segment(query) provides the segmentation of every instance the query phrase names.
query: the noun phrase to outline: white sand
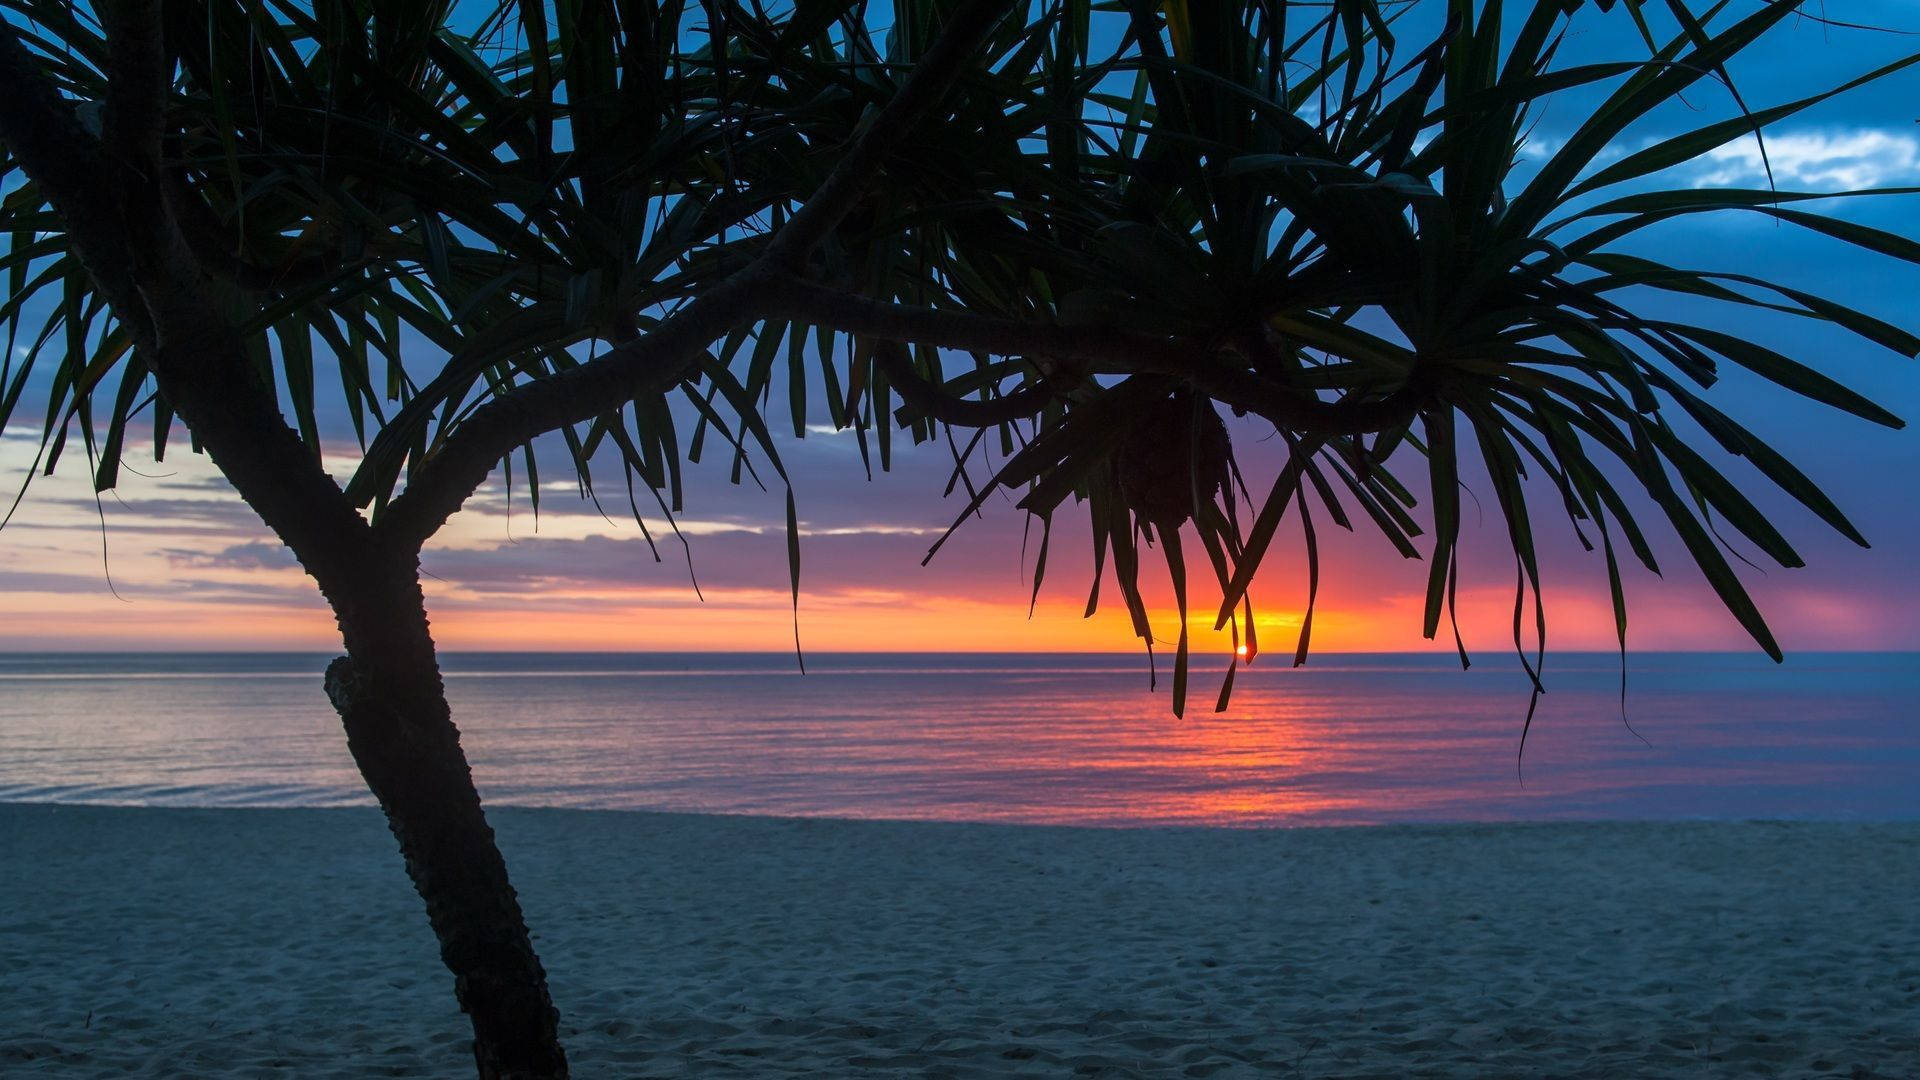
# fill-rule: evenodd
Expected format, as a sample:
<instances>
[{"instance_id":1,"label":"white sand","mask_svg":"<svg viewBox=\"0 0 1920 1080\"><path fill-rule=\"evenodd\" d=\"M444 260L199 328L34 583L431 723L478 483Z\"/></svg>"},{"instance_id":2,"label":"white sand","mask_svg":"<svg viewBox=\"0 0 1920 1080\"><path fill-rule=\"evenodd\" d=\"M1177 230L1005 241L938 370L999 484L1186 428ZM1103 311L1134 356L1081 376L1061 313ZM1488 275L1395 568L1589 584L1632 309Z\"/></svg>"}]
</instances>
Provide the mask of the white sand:
<instances>
[{"instance_id":1,"label":"white sand","mask_svg":"<svg viewBox=\"0 0 1920 1080\"><path fill-rule=\"evenodd\" d=\"M736 1076L1569 1077L1920 1077L1920 826L1801 824L1582 825L1259 831L1112 831L506 810L494 814L561 1008L578 1077ZM133 1076L470 1076L464 1027L419 908L377 815L370 811L143 810L0 805L0 1076Z\"/></svg>"}]
</instances>

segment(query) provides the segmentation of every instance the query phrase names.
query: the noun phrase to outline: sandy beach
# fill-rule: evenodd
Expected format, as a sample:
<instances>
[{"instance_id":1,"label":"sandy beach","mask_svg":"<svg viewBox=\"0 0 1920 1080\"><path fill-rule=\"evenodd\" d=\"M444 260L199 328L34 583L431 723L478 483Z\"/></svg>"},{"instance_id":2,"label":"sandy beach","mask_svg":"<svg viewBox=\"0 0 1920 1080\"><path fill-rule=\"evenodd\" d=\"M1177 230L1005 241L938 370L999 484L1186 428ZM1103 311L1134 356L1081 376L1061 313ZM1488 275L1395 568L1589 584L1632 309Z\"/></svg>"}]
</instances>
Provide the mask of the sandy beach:
<instances>
[{"instance_id":1,"label":"sandy beach","mask_svg":"<svg viewBox=\"0 0 1920 1080\"><path fill-rule=\"evenodd\" d=\"M576 1074L583 1077L737 1076L1915 1077L1920 1067L1920 825L1725 823L1465 826L1284 830L1113 830L739 818L609 812L498 810L493 814L553 984ZM376 813L364 810L175 810L0 804L0 1074L29 1076L470 1076L463 1023L423 918Z\"/></svg>"}]
</instances>

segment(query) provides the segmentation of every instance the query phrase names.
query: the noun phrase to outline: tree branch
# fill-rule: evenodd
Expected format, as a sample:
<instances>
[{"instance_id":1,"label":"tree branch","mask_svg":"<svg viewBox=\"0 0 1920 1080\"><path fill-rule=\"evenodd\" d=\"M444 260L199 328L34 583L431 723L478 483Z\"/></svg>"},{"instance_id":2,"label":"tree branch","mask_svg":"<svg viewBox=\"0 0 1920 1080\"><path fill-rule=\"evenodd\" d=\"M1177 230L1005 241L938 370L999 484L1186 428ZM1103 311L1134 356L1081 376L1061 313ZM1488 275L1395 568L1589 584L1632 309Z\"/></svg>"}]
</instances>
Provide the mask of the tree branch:
<instances>
[{"instance_id":1,"label":"tree branch","mask_svg":"<svg viewBox=\"0 0 1920 1080\"><path fill-rule=\"evenodd\" d=\"M667 392L690 373L700 353L713 341L760 317L749 295L761 282L757 265L730 278L695 299L647 335L620 346L600 358L498 395L480 407L430 456L416 467L404 492L392 501L375 526L392 544L416 547L432 536L486 478L503 456L539 435L598 416L620 403Z\"/></svg>"},{"instance_id":2,"label":"tree branch","mask_svg":"<svg viewBox=\"0 0 1920 1080\"><path fill-rule=\"evenodd\" d=\"M232 282L243 289L259 291L294 290L317 284L365 262L365 258L350 261L337 251L325 251L289 259L279 264L261 262L239 255L224 237L230 231L177 169L166 169L162 184L166 207L198 264L209 274Z\"/></svg>"},{"instance_id":3,"label":"tree branch","mask_svg":"<svg viewBox=\"0 0 1920 1080\"><path fill-rule=\"evenodd\" d=\"M1418 378L1382 396L1325 401L1314 394L1285 387L1245 367L1216 360L1208 344L1109 328L1029 322L889 303L788 279L769 289L761 299L765 316L801 320L867 336L1000 355L1032 355L1087 362L1097 370L1117 374L1153 374L1176 377L1221 402L1251 411L1296 434L1326 437L1369 433L1403 425L1433 396Z\"/></svg>"},{"instance_id":4,"label":"tree branch","mask_svg":"<svg viewBox=\"0 0 1920 1080\"><path fill-rule=\"evenodd\" d=\"M1032 322L888 302L790 278L771 286L761 299L765 315L776 318L800 319L860 335L1005 356L1032 355L1095 362L1107 370L1185 374L1193 349L1174 339L1103 327Z\"/></svg>"},{"instance_id":5,"label":"tree branch","mask_svg":"<svg viewBox=\"0 0 1920 1080\"><path fill-rule=\"evenodd\" d=\"M899 90L854 137L823 185L790 217L754 262L694 299L643 338L621 344L602 357L552 377L527 383L482 405L446 439L437 452L416 467L405 491L389 504L376 529L385 540L415 549L431 537L480 485L503 455L541 434L590 419L637 397L665 392L689 375L700 352L718 337L767 316L758 294L772 289L779 267L798 263L835 228L872 183L885 156L933 109L975 57L985 37L1012 5L1012 0L968 0L949 20L940 37L913 69Z\"/></svg>"},{"instance_id":6,"label":"tree branch","mask_svg":"<svg viewBox=\"0 0 1920 1080\"><path fill-rule=\"evenodd\" d=\"M768 245L762 257L767 264L793 269L837 226L871 184L887 154L892 152L903 137L939 102L972 62L987 35L1013 5L1011 0L969 0L953 12L938 39L916 63L900 90L874 115L864 131L859 132L822 185L788 221Z\"/></svg>"},{"instance_id":7,"label":"tree branch","mask_svg":"<svg viewBox=\"0 0 1920 1080\"><path fill-rule=\"evenodd\" d=\"M1055 395L1044 385L1028 386L992 400L975 400L948 394L944 388L923 377L914 367L901 341L881 340L872 349L873 361L887 376L889 386L912 408L933 420L962 427L989 427L1031 417L1046 407Z\"/></svg>"},{"instance_id":8,"label":"tree branch","mask_svg":"<svg viewBox=\"0 0 1920 1080\"><path fill-rule=\"evenodd\" d=\"M150 186L158 177L166 100L171 84L164 43L164 27L158 0L106 0L96 6L107 34L106 96L103 109L102 136L107 154Z\"/></svg>"}]
</instances>

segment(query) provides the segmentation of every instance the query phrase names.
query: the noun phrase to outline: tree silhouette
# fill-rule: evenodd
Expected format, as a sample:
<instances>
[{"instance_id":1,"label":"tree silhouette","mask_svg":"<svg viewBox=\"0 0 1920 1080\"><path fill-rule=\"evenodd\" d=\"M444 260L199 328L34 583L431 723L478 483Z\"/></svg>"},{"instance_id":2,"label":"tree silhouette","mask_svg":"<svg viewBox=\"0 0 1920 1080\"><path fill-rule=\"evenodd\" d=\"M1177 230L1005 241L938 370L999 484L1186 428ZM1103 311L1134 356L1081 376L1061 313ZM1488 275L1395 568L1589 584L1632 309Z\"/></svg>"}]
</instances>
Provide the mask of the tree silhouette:
<instances>
[{"instance_id":1,"label":"tree silhouette","mask_svg":"<svg viewBox=\"0 0 1920 1080\"><path fill-rule=\"evenodd\" d=\"M1096 601L1108 569L1140 637L1153 641L1139 580L1148 551L1169 564L1181 610L1173 708L1187 699L1185 544L1197 544L1219 586L1216 621L1257 653L1248 588L1287 511L1295 507L1317 578L1315 518L1376 528L1404 555L1428 560L1427 636L1452 607L1462 455L1485 468L1543 635L1528 475L1541 476L1609 574L1622 649L1627 625L1617 546L1657 570L1634 507L1657 508L1727 607L1770 655L1780 651L1715 540L1718 521L1785 566L1801 559L1708 453L1736 456L1849 539L1865 541L1806 475L1703 397L1722 362L1881 425L1900 422L1873 402L1757 340L1660 314L1649 295L1678 293L1704 312L1751 307L1818 320L1910 357L1920 338L1832 300L1745 274L1663 266L1628 250L1641 231L1705 213L1742 212L1821 233L1875 256L1917 261L1920 243L1803 207L1809 200L1910 193L1662 188L1659 174L1919 60L1913 56L1797 102L1749 107L1642 145L1623 136L1662 105L1732 82L1726 65L1798 6L1613 2L1302 2L805 0L769 9L755 0L561 0L454 8L450 3L4 0L0 34L7 350L0 425L33 393L47 395L38 469L54 469L77 431L98 489L110 489L137 424L164 455L176 420L312 576L337 617L345 652L325 676L355 760L387 815L472 1023L481 1077L565 1076L555 1011L446 706L419 582L419 552L495 468L521 454L528 494L539 499L534 439L557 435L587 490L610 463L670 516L682 503L680 467L711 441L785 479L767 417L824 412L887 462L895 426L922 441L960 428L954 456L992 468L968 511L1003 489L1046 526L1071 498L1092 520ZM1288 454L1262 495L1248 492L1218 407L1275 427ZM1632 19L1647 52L1607 62L1557 63L1566 29L1579 18ZM1519 168L1530 119L1546 99L1573 91L1599 104L1536 168ZM336 387L361 454L341 483L322 466L322 401ZM1392 470L1423 459L1431 499L1424 513ZM798 597L796 514L788 492L789 553ZM786 375L785 409L769 401L777 368Z\"/></svg>"}]
</instances>

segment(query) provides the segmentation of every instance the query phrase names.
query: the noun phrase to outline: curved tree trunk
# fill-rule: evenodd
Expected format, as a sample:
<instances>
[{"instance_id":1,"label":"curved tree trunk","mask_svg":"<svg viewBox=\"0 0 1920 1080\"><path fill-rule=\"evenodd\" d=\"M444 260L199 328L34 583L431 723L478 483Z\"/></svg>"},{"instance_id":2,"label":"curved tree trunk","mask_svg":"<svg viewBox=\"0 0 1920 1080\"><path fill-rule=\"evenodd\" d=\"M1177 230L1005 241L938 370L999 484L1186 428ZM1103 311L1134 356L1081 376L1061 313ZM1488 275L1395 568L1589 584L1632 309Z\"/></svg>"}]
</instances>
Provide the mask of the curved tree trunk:
<instances>
[{"instance_id":1,"label":"curved tree trunk","mask_svg":"<svg viewBox=\"0 0 1920 1080\"><path fill-rule=\"evenodd\" d=\"M232 323L232 292L211 280L174 221L158 184L170 69L156 2L95 5L110 26L113 72L104 120L111 147L90 132L7 23L0 20L0 139L54 206L76 251L172 407L261 520L288 545L333 606L348 653L328 669L326 687L344 722L352 755L385 812L437 936L461 1006L472 1019L480 1080L553 1080L568 1075L554 1008L503 861L480 806L447 704L418 583L417 552L428 531L397 545L378 536L283 418L273 379L258 366Z\"/></svg>"},{"instance_id":2,"label":"curved tree trunk","mask_svg":"<svg viewBox=\"0 0 1920 1080\"><path fill-rule=\"evenodd\" d=\"M558 1018L493 833L486 820L445 697L417 580L410 571L402 580L390 575L364 605L335 604L350 654L334 660L326 672L326 690L343 721L354 760L383 809L440 944L441 957L455 977L455 994L473 1024L475 1057L480 1080L546 1080L567 1077L567 1064L558 1040Z\"/></svg>"}]
</instances>

